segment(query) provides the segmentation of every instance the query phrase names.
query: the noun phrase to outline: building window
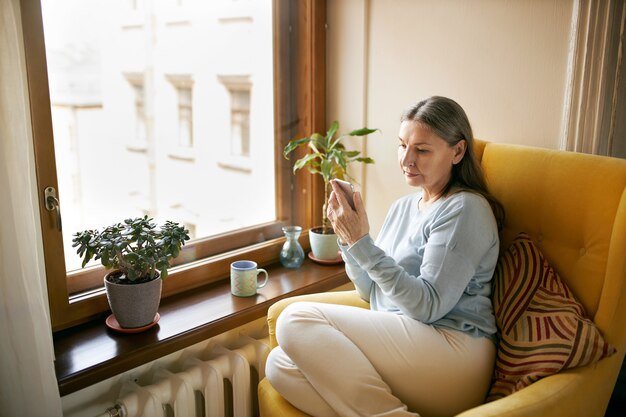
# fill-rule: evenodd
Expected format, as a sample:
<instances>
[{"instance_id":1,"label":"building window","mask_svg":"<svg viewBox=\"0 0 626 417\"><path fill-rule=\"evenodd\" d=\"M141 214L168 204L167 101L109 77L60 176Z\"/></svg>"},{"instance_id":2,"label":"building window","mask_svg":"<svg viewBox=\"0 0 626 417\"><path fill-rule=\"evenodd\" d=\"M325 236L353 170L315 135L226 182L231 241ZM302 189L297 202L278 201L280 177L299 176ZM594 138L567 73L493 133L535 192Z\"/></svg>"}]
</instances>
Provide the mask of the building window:
<instances>
[{"instance_id":1,"label":"building window","mask_svg":"<svg viewBox=\"0 0 626 417\"><path fill-rule=\"evenodd\" d=\"M237 55L215 39L224 39L223 26L210 24L213 2L185 3L194 19L186 26L167 27L167 18L158 7L145 7L144 23L130 30L123 20L128 1L93 0L86 8L82 2L71 2L63 6L79 5L78 10L60 14L54 0L41 0L42 11L32 6L32 0L21 0L25 14L22 22L30 92L49 92L53 107L57 99L47 81L65 73L46 66L45 54L58 50L78 60L85 51L101 58L102 66L92 80L102 90L102 105L84 116L77 137L76 155L80 172L84 219L71 226L64 220L62 234L43 207L41 220L52 327L56 331L87 320L107 309L102 285L103 267L83 269L70 267L76 254L71 246L72 233L89 228L96 229L146 212L158 222L171 220L192 225L197 238L188 244L172 270L170 279L187 290L228 276L228 269L223 257L256 253L267 262L277 261L282 225L296 223L306 228L320 222L316 215L322 189L309 174L292 175L290 163L278 152L291 138L325 129L323 89L312 89L312 79L324 84L324 48L325 0L264 0L243 3L252 18L235 44L248 48ZM48 100L32 100L31 115L36 154L38 187L57 186L58 162L49 155L55 144ZM214 147L228 144L228 153L251 159L259 149L254 172L242 181L240 173L220 170ZM171 144L201 151L193 162L180 161L167 155ZM167 74L189 74L194 86L172 83ZM73 213L63 191L58 190L62 213ZM255 203L255 210L236 203L243 193ZM174 204L180 204L194 216L180 219ZM216 82L220 74L250 74L244 78L230 77L220 84ZM308 190L300 200L289 197L293 188ZM316 72L302 76L301 68L311 68L314 60ZM268 88L256 88L253 100L250 80ZM164 290L163 298L177 292L176 286ZM226 94L220 94L219 88L227 87ZM204 115L194 121L193 113ZM95 118L102 124L88 124ZM181 262L193 262L180 268Z\"/></svg>"},{"instance_id":2,"label":"building window","mask_svg":"<svg viewBox=\"0 0 626 417\"><path fill-rule=\"evenodd\" d=\"M241 156L245 157L250 156L250 113L251 91L251 84L249 80L250 76L218 76L219 80L229 93L230 103L230 155L236 157Z\"/></svg>"},{"instance_id":3,"label":"building window","mask_svg":"<svg viewBox=\"0 0 626 417\"><path fill-rule=\"evenodd\" d=\"M129 4L131 10L139 10L142 5L143 1L141 0L128 0L128 4Z\"/></svg>"},{"instance_id":4,"label":"building window","mask_svg":"<svg viewBox=\"0 0 626 417\"><path fill-rule=\"evenodd\" d=\"M177 87L178 99L178 145L182 147L189 148L193 147L193 127L192 104L192 89L189 87Z\"/></svg>"},{"instance_id":5,"label":"building window","mask_svg":"<svg viewBox=\"0 0 626 417\"><path fill-rule=\"evenodd\" d=\"M231 149L231 154L235 156L250 156L250 90L237 89L235 90L230 90L231 106L231 133L230 137Z\"/></svg>"},{"instance_id":6,"label":"building window","mask_svg":"<svg viewBox=\"0 0 626 417\"><path fill-rule=\"evenodd\" d=\"M251 98L251 87L250 76L228 76L220 75L218 77L219 81L224 87L228 94L229 100L229 139L227 149L227 153L220 162L220 166L224 168L237 170L249 173L252 172L249 159L251 155L251 137L250 120Z\"/></svg>"},{"instance_id":7,"label":"building window","mask_svg":"<svg viewBox=\"0 0 626 417\"><path fill-rule=\"evenodd\" d=\"M146 123L144 107L144 89L143 84L135 84L133 86L135 94L134 106L135 110L134 115L135 113L135 131L134 138L136 142L142 144L146 142Z\"/></svg>"},{"instance_id":8,"label":"building window","mask_svg":"<svg viewBox=\"0 0 626 417\"><path fill-rule=\"evenodd\" d=\"M133 117L132 123L133 125L132 134L128 136L130 140L127 141L127 145L129 149L140 151L145 151L147 146L147 132L145 108L145 92L143 75L135 73L128 73L124 75L131 89L131 105Z\"/></svg>"},{"instance_id":9,"label":"building window","mask_svg":"<svg viewBox=\"0 0 626 417\"><path fill-rule=\"evenodd\" d=\"M193 119L193 84L191 75L166 75L167 80L171 83L176 93L176 114L177 124L176 141L175 146L182 149L188 149L193 148L194 144Z\"/></svg>"}]
</instances>

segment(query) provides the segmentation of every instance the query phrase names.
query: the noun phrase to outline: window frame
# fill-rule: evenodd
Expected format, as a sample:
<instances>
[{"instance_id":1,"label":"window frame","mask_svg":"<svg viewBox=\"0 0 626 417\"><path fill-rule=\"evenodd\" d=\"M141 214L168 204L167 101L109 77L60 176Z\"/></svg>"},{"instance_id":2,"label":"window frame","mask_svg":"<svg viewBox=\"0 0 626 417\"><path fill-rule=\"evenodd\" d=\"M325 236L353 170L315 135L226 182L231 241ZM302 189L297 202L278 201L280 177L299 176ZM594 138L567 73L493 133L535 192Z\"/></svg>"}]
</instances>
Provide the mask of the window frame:
<instances>
[{"instance_id":1,"label":"window frame","mask_svg":"<svg viewBox=\"0 0 626 417\"><path fill-rule=\"evenodd\" d=\"M282 150L289 139L325 130L326 60L326 0L273 0L274 55L275 139L276 204L277 220L267 223L199 240L185 246L185 251L194 251L197 260L183 265L174 264L169 277L163 284L162 298L167 297L227 278L231 260L244 257L255 259L260 265L277 262L279 249L283 242L281 227L286 224L297 224L306 229L321 223L320 207L323 203L323 185L318 176L301 171L294 175L292 169L294 158L287 162L282 156ZM40 218L51 323L53 332L96 318L109 309L102 283L104 267L88 268L67 274L61 233L56 225L56 214L45 209L44 189L50 186L58 189L45 49L40 0L20 0L33 138L39 199ZM69 298L77 288L94 288ZM296 157L302 157L305 151L299 149ZM62 207L62 194L59 198Z\"/></svg>"}]
</instances>

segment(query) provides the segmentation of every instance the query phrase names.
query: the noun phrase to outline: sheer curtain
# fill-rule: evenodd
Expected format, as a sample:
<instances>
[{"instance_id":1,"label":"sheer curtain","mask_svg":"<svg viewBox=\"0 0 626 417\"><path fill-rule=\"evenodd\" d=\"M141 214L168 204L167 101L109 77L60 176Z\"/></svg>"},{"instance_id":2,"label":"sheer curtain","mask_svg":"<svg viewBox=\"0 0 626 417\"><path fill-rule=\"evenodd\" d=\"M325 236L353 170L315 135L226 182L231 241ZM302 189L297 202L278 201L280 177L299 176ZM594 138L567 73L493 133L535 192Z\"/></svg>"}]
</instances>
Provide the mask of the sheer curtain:
<instances>
[{"instance_id":1,"label":"sheer curtain","mask_svg":"<svg viewBox=\"0 0 626 417\"><path fill-rule=\"evenodd\" d=\"M61 405L53 363L53 347L49 318L38 210L33 148L30 123L20 16L19 0L1 0L0 5L0 246L0 415L12 416L53 417L62 415Z\"/></svg>"}]
</instances>

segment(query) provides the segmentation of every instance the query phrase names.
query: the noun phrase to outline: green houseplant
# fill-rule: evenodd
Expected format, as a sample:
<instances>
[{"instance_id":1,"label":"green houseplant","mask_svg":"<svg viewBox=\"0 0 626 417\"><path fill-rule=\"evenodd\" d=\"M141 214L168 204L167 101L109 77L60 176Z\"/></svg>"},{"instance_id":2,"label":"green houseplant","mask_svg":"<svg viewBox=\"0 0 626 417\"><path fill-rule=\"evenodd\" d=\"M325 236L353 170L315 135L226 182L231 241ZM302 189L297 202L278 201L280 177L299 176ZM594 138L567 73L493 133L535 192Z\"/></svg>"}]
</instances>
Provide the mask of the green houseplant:
<instances>
[{"instance_id":1,"label":"green houseplant","mask_svg":"<svg viewBox=\"0 0 626 417\"><path fill-rule=\"evenodd\" d=\"M125 220L107 227L101 231L87 230L74 234L73 244L82 260L83 268L92 259L101 261L102 265L111 271L105 275L104 280L108 301L114 316L122 328L138 328L150 324L155 318L160 300L162 281L167 278L170 261L178 256L182 247L189 238L189 231L175 222L167 221L160 228L147 216Z\"/></svg>"},{"instance_id":2,"label":"green houseplant","mask_svg":"<svg viewBox=\"0 0 626 417\"><path fill-rule=\"evenodd\" d=\"M322 260L331 260L336 258L338 249L335 236L326 213L327 203L331 190L330 181L335 178L342 179L353 179L348 173L348 166L355 161L368 164L375 162L372 158L360 156L360 151L346 149L342 139L349 137L363 137L380 130L365 127L343 134L338 134L339 126L338 121L333 121L325 135L314 133L309 136L292 140L284 147L283 156L288 159L290 154L299 147L308 147L310 152L295 162L293 168L294 173L301 169L306 168L313 174L317 174L322 177L324 184L324 203L322 207L322 226L313 228L309 232L313 254L315 258ZM318 247L319 240L325 241L324 248ZM318 236L324 234L325 238Z\"/></svg>"}]
</instances>

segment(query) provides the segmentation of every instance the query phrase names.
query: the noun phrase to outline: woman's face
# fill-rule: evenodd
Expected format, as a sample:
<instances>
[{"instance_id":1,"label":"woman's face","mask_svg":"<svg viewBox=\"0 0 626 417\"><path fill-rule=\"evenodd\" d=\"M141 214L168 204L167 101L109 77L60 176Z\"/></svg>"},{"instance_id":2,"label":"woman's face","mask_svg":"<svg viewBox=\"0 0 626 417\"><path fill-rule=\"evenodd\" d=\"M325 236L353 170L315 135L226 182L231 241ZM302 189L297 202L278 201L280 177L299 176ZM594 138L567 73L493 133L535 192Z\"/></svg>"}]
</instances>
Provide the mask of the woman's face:
<instances>
[{"instance_id":1,"label":"woman's face","mask_svg":"<svg viewBox=\"0 0 626 417\"><path fill-rule=\"evenodd\" d=\"M413 121L403 121L400 126L399 135L398 160L406 181L411 186L420 186L429 194L436 195L444 189L450 179L453 165L461 161L465 150L465 141L461 141L450 147L446 141L433 133L426 125Z\"/></svg>"}]
</instances>

